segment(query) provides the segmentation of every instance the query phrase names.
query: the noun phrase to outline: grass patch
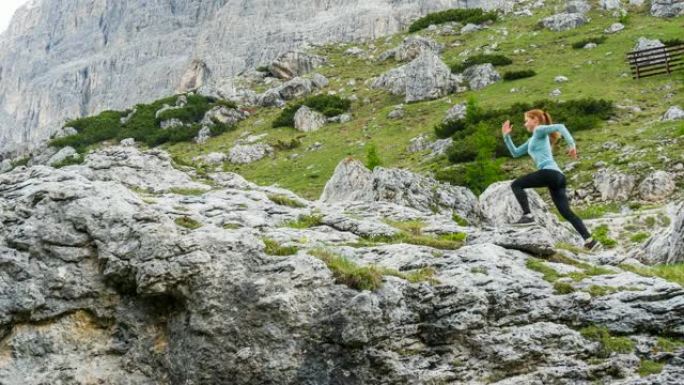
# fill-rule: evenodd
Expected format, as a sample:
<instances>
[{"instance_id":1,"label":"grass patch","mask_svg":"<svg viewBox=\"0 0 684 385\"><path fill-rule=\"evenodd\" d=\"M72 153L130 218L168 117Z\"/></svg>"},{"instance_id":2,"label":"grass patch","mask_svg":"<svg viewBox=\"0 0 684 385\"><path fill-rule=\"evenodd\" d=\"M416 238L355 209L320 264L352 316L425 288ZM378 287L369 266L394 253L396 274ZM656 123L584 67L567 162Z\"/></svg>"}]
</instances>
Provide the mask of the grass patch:
<instances>
[{"instance_id":1,"label":"grass patch","mask_svg":"<svg viewBox=\"0 0 684 385\"><path fill-rule=\"evenodd\" d=\"M421 220L397 221L386 220L386 223L409 234L417 236L422 234L422 230L425 226L425 223Z\"/></svg>"},{"instance_id":2,"label":"grass patch","mask_svg":"<svg viewBox=\"0 0 684 385\"><path fill-rule=\"evenodd\" d=\"M603 245L608 248L613 248L617 245L617 241L609 237L608 234L609 230L607 225L603 224L594 229L592 233L592 237Z\"/></svg>"},{"instance_id":3,"label":"grass patch","mask_svg":"<svg viewBox=\"0 0 684 385\"><path fill-rule=\"evenodd\" d=\"M467 220L456 213L454 212L452 215L452 220L460 226L467 227L465 226L469 226L469 222Z\"/></svg>"},{"instance_id":4,"label":"grass patch","mask_svg":"<svg viewBox=\"0 0 684 385\"><path fill-rule=\"evenodd\" d=\"M297 253L298 249L297 247L293 246L284 247L279 244L274 240L265 237L261 239L265 245L265 253L269 255L280 256L285 256L292 255Z\"/></svg>"},{"instance_id":5,"label":"grass patch","mask_svg":"<svg viewBox=\"0 0 684 385\"><path fill-rule=\"evenodd\" d=\"M435 270L429 267L405 273L400 272L394 269L385 268L376 265L360 266L346 258L324 249L310 249L308 253L324 261L333 274L337 283L345 284L351 288L358 290L375 290L381 287L382 283L382 277L385 275L392 275L406 280L413 283L420 282L427 282L431 284L435 284L440 282L434 278Z\"/></svg>"},{"instance_id":6,"label":"grass patch","mask_svg":"<svg viewBox=\"0 0 684 385\"><path fill-rule=\"evenodd\" d=\"M586 44L593 43L597 45L601 44L605 42L606 38L605 36L599 36L597 37L592 37L583 39L576 42L572 43L572 47L575 49L583 49Z\"/></svg>"},{"instance_id":7,"label":"grass patch","mask_svg":"<svg viewBox=\"0 0 684 385\"><path fill-rule=\"evenodd\" d=\"M536 271L543 274L542 278L548 282L552 283L559 279L562 275L557 272L556 270L549 266L541 260L536 258L529 258L526 262L526 267L531 270Z\"/></svg>"},{"instance_id":8,"label":"grass patch","mask_svg":"<svg viewBox=\"0 0 684 385\"><path fill-rule=\"evenodd\" d=\"M606 204L597 204L579 208L576 209L575 212L580 218L585 219L592 219L604 217L603 216L608 213L619 213L621 209L620 205L617 203L608 203Z\"/></svg>"},{"instance_id":9,"label":"grass patch","mask_svg":"<svg viewBox=\"0 0 684 385\"><path fill-rule=\"evenodd\" d=\"M553 286L554 286L554 290L556 294L567 294L571 293L575 291L574 287L569 283L566 282L556 281Z\"/></svg>"},{"instance_id":10,"label":"grass patch","mask_svg":"<svg viewBox=\"0 0 684 385\"><path fill-rule=\"evenodd\" d=\"M207 191L202 189L184 188L179 188L175 187L170 189L169 188L169 192L180 195L193 196L199 196L207 192Z\"/></svg>"},{"instance_id":11,"label":"grass patch","mask_svg":"<svg viewBox=\"0 0 684 385\"><path fill-rule=\"evenodd\" d=\"M315 214L311 215L300 215L296 221L289 221L285 223L285 226L293 228L303 229L321 225L322 215Z\"/></svg>"},{"instance_id":12,"label":"grass patch","mask_svg":"<svg viewBox=\"0 0 684 385\"><path fill-rule=\"evenodd\" d=\"M626 337L616 337L611 335L607 328L598 326L589 326L581 329L580 334L587 339L600 342L601 346L601 351L599 355L601 357L608 357L612 352L621 353L631 353L634 349L634 342Z\"/></svg>"},{"instance_id":13,"label":"grass patch","mask_svg":"<svg viewBox=\"0 0 684 385\"><path fill-rule=\"evenodd\" d=\"M646 360L642 359L638 370L639 376L643 377L654 374L660 373L663 369L664 363L659 362L650 360Z\"/></svg>"},{"instance_id":14,"label":"grass patch","mask_svg":"<svg viewBox=\"0 0 684 385\"><path fill-rule=\"evenodd\" d=\"M201 227L202 225L201 223L187 216L183 216L175 219L175 223L180 226L183 227L193 230Z\"/></svg>"},{"instance_id":15,"label":"grass patch","mask_svg":"<svg viewBox=\"0 0 684 385\"><path fill-rule=\"evenodd\" d=\"M624 286L617 287L609 286L591 285L588 289L582 290L589 293L593 297L599 297L607 295L621 291L641 291L641 289L632 287L622 287Z\"/></svg>"},{"instance_id":16,"label":"grass patch","mask_svg":"<svg viewBox=\"0 0 684 385\"><path fill-rule=\"evenodd\" d=\"M643 232L638 232L630 237L630 241L634 243L641 243L648 239L651 235L649 233Z\"/></svg>"},{"instance_id":17,"label":"grass patch","mask_svg":"<svg viewBox=\"0 0 684 385\"><path fill-rule=\"evenodd\" d=\"M684 339L676 339L665 337L658 337L656 345L657 349L664 352L674 352L684 348Z\"/></svg>"},{"instance_id":18,"label":"grass patch","mask_svg":"<svg viewBox=\"0 0 684 385\"><path fill-rule=\"evenodd\" d=\"M268 199L275 203L279 205L287 206L297 208L301 208L306 207L306 205L294 199L288 197L284 195L274 194L267 195Z\"/></svg>"}]
</instances>

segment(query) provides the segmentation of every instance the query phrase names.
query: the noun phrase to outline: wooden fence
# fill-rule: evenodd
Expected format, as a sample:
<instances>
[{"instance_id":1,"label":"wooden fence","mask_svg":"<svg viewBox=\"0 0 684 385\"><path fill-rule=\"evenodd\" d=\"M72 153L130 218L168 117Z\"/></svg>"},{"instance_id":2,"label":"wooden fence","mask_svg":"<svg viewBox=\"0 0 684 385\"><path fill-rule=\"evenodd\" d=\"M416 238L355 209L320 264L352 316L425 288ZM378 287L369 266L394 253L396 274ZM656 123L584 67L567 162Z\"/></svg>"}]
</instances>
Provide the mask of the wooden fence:
<instances>
[{"instance_id":1,"label":"wooden fence","mask_svg":"<svg viewBox=\"0 0 684 385\"><path fill-rule=\"evenodd\" d=\"M684 44L669 46L651 48L637 51L633 51L627 54L627 57L634 80L635 79L662 74L669 74L675 71L684 70Z\"/></svg>"}]
</instances>

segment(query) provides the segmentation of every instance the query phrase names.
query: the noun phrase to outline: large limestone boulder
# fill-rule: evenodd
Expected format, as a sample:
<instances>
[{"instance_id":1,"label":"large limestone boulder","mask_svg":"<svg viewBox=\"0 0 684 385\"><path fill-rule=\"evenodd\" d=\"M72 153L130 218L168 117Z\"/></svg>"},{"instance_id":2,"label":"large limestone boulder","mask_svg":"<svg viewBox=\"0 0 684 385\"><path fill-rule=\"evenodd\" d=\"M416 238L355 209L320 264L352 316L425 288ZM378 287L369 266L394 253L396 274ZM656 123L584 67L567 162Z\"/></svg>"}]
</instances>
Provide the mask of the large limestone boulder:
<instances>
[{"instance_id":1,"label":"large limestone boulder","mask_svg":"<svg viewBox=\"0 0 684 385\"><path fill-rule=\"evenodd\" d=\"M506 228L517 221L522 216L523 211L516 199L511 188L511 181L505 181L492 184L479 196L479 201L484 223L497 228ZM541 228L548 232L548 236L557 242L560 241L571 243L577 243L582 239L567 222L562 224L556 216L550 212L547 205L533 189L526 189L530 208L536 221L536 226Z\"/></svg>"},{"instance_id":2,"label":"large limestone boulder","mask_svg":"<svg viewBox=\"0 0 684 385\"><path fill-rule=\"evenodd\" d=\"M302 105L297 111L294 116L294 125L297 130L305 132L309 132L316 131L324 126L327 121L325 115L306 106Z\"/></svg>"},{"instance_id":3,"label":"large limestone boulder","mask_svg":"<svg viewBox=\"0 0 684 385\"><path fill-rule=\"evenodd\" d=\"M374 88L383 88L396 95L405 95L405 102L411 102L438 98L455 91L459 90L459 85L462 81L460 77L452 74L448 66L434 53L424 51L415 59L408 64L398 68L392 69L374 80L371 86Z\"/></svg>"},{"instance_id":4,"label":"large limestone boulder","mask_svg":"<svg viewBox=\"0 0 684 385\"><path fill-rule=\"evenodd\" d=\"M676 188L673 176L668 172L660 170L647 175L638 187L640 197L645 200L650 201L662 201L671 195Z\"/></svg>"},{"instance_id":5,"label":"large limestone boulder","mask_svg":"<svg viewBox=\"0 0 684 385\"><path fill-rule=\"evenodd\" d=\"M62 148L54 155L48 160L47 165L53 166L65 161L69 158L74 158L79 156L76 150L69 146L67 146Z\"/></svg>"},{"instance_id":6,"label":"large limestone boulder","mask_svg":"<svg viewBox=\"0 0 684 385\"><path fill-rule=\"evenodd\" d=\"M467 68L463 71L464 80L468 83L469 87L474 90L479 90L500 80L502 78L491 63L485 63L487 64L474 65Z\"/></svg>"},{"instance_id":7,"label":"large limestone boulder","mask_svg":"<svg viewBox=\"0 0 684 385\"><path fill-rule=\"evenodd\" d=\"M289 80L278 87L278 91L283 100L289 100L302 97L310 94L315 88L314 82L310 79L306 79L297 77L293 79Z\"/></svg>"},{"instance_id":8,"label":"large limestone boulder","mask_svg":"<svg viewBox=\"0 0 684 385\"><path fill-rule=\"evenodd\" d=\"M680 120L684 119L684 110L679 106L672 106L668 108L668 109L663 115L661 118L662 121L667 121Z\"/></svg>"},{"instance_id":9,"label":"large limestone boulder","mask_svg":"<svg viewBox=\"0 0 684 385\"><path fill-rule=\"evenodd\" d=\"M587 1L583 0L571 0L567 2L565 10L566 13L587 13L590 9L591 11L591 6Z\"/></svg>"},{"instance_id":10,"label":"large limestone boulder","mask_svg":"<svg viewBox=\"0 0 684 385\"><path fill-rule=\"evenodd\" d=\"M212 125L216 123L220 123L229 126L234 126L240 121L246 119L246 114L240 110L223 106L216 106L206 112L203 118L200 123L204 125Z\"/></svg>"},{"instance_id":11,"label":"large limestone boulder","mask_svg":"<svg viewBox=\"0 0 684 385\"><path fill-rule=\"evenodd\" d=\"M327 62L325 58L317 55L314 55L299 51L289 51L282 54L269 65L269 72L279 78L288 80L307 73Z\"/></svg>"},{"instance_id":12,"label":"large limestone boulder","mask_svg":"<svg viewBox=\"0 0 684 385\"><path fill-rule=\"evenodd\" d=\"M397 62L412 61L425 51L439 54L444 48L442 44L438 43L431 39L419 36L410 36L405 38L401 45L393 49L387 51L381 54L378 59L380 61L384 61L392 57Z\"/></svg>"},{"instance_id":13,"label":"large limestone boulder","mask_svg":"<svg viewBox=\"0 0 684 385\"><path fill-rule=\"evenodd\" d=\"M261 159L273 153L273 148L267 144L261 143L249 144L245 145L241 144L237 144L230 149L228 159L231 163L240 164L250 163Z\"/></svg>"},{"instance_id":14,"label":"large limestone boulder","mask_svg":"<svg viewBox=\"0 0 684 385\"><path fill-rule=\"evenodd\" d=\"M604 10L609 10L622 9L622 5L621 0L600 0L599 2L599 6Z\"/></svg>"},{"instance_id":15,"label":"large limestone boulder","mask_svg":"<svg viewBox=\"0 0 684 385\"><path fill-rule=\"evenodd\" d=\"M663 17L674 17L684 15L684 2L680 0L653 0L651 3L651 9L650 11L652 16Z\"/></svg>"},{"instance_id":16,"label":"large limestone boulder","mask_svg":"<svg viewBox=\"0 0 684 385\"><path fill-rule=\"evenodd\" d=\"M608 169L602 169L593 175L593 184L595 188L601 195L601 199L605 201L608 200L625 201L629 198L636 184L636 177L632 175L627 174Z\"/></svg>"},{"instance_id":17,"label":"large limestone boulder","mask_svg":"<svg viewBox=\"0 0 684 385\"><path fill-rule=\"evenodd\" d=\"M471 191L465 187L455 186L439 182L431 178L418 175L406 170L377 167L371 172L359 161L351 158L347 158L338 164L333 175L326 185L320 198L320 202L333 203L346 201L389 202L430 213L444 211L455 212L473 223L478 223L480 219L477 199Z\"/></svg>"},{"instance_id":18,"label":"large limestone boulder","mask_svg":"<svg viewBox=\"0 0 684 385\"><path fill-rule=\"evenodd\" d=\"M372 188L372 172L366 168L362 162L351 157L349 157L338 163L331 177L327 182L319 200L323 202L336 202L348 200L353 201L357 200L362 201L370 201L373 199Z\"/></svg>"},{"instance_id":19,"label":"large limestone boulder","mask_svg":"<svg viewBox=\"0 0 684 385\"><path fill-rule=\"evenodd\" d=\"M684 202L670 203L667 208L668 216L671 218L670 225L666 230L653 233L651 237L643 246L632 253L631 256L646 264L655 264L664 263L671 264L684 262Z\"/></svg>"},{"instance_id":20,"label":"large limestone boulder","mask_svg":"<svg viewBox=\"0 0 684 385\"><path fill-rule=\"evenodd\" d=\"M664 45L660 40L656 39L650 39L643 37L639 37L638 40L633 49L633 51L637 51L642 50L653 48L664 47Z\"/></svg>"},{"instance_id":21,"label":"large limestone boulder","mask_svg":"<svg viewBox=\"0 0 684 385\"><path fill-rule=\"evenodd\" d=\"M544 27L549 29L553 31L563 31L576 28L581 25L585 24L587 20L583 13L561 13L543 19L540 23Z\"/></svg>"}]
</instances>

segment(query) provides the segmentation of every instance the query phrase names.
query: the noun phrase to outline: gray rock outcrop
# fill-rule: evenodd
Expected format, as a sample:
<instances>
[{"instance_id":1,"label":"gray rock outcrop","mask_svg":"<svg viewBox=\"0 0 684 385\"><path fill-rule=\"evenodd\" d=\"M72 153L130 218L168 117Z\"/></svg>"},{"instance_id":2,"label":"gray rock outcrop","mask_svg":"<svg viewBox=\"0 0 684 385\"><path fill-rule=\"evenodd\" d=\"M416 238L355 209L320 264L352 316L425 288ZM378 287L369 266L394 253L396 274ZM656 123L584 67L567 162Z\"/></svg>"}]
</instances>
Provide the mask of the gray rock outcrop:
<instances>
[{"instance_id":1,"label":"gray rock outcrop","mask_svg":"<svg viewBox=\"0 0 684 385\"><path fill-rule=\"evenodd\" d=\"M680 285L654 277L642 277L611 265L612 272L566 281L579 266L541 261L576 291L559 294L541 272L529 268L534 247L506 230L456 226L447 215L418 210L390 202L361 202L341 210L321 202L309 202L282 188L258 186L233 173L210 173L211 185L195 184L186 173L172 168L168 154L156 150L142 152L130 147L117 147L89 153L82 165L54 169L46 166L20 167L0 177L0 377L6 385L73 384L95 383L145 385L164 383L260 385L279 383L328 383L351 376L357 384L460 383L467 377L477 384L504 376L498 384L571 383L587 385L599 378L607 385L680 383L684 375L679 350L663 353L653 349L661 335L684 336L683 290ZM380 242L364 248L347 245L368 239L395 239L400 230L384 219L422 221L424 237L464 230L473 238L457 250L405 243ZM375 289L362 291L348 286L325 259L339 257L357 266L381 271ZM604 346L576 328L592 324L637 346L608 356ZM663 361L662 372L639 378L640 359ZM285 226L303 215L321 215L315 227L303 228ZM416 202L416 193L398 189L393 202ZM148 180L130 175L154 177L169 189L152 190ZM412 282L407 275L431 271L432 280ZM272 255L273 243L293 249L291 255ZM495 245L477 232L498 231L494 239L506 247ZM590 296L591 287L626 288ZM397 172L381 171L393 180Z\"/></svg>"},{"instance_id":2,"label":"gray rock outcrop","mask_svg":"<svg viewBox=\"0 0 684 385\"><path fill-rule=\"evenodd\" d=\"M581 25L585 24L587 20L583 13L560 13L543 19L540 23L543 26L553 31L563 31L576 28Z\"/></svg>"},{"instance_id":3,"label":"gray rock outcrop","mask_svg":"<svg viewBox=\"0 0 684 385\"><path fill-rule=\"evenodd\" d=\"M441 97L453 92L461 90L459 86L462 81L460 77L451 73L450 68L434 53L428 51L424 51L418 57L406 65L390 70L373 81L371 87L385 89L394 95L405 95L405 102L412 102L433 99Z\"/></svg>"},{"instance_id":4,"label":"gray rock outcrop","mask_svg":"<svg viewBox=\"0 0 684 385\"><path fill-rule=\"evenodd\" d=\"M324 126L327 121L326 116L306 106L302 105L297 111L294 116L294 126L297 130L305 132L317 131L319 129Z\"/></svg>"}]
</instances>

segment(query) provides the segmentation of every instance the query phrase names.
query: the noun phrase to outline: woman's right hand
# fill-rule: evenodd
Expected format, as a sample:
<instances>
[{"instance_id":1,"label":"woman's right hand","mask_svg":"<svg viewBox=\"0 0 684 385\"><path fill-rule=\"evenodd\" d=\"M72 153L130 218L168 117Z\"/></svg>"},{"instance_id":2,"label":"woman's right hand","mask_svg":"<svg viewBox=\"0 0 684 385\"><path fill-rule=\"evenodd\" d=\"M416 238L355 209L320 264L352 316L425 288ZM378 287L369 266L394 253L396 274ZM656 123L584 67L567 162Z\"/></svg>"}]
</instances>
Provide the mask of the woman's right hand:
<instances>
[{"instance_id":1,"label":"woman's right hand","mask_svg":"<svg viewBox=\"0 0 684 385\"><path fill-rule=\"evenodd\" d=\"M509 120L507 120L503 123L502 128L502 134L505 135L510 134L512 130L512 125L511 125Z\"/></svg>"}]
</instances>

